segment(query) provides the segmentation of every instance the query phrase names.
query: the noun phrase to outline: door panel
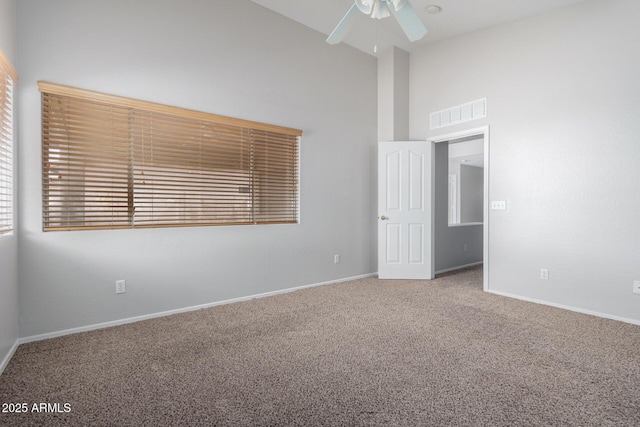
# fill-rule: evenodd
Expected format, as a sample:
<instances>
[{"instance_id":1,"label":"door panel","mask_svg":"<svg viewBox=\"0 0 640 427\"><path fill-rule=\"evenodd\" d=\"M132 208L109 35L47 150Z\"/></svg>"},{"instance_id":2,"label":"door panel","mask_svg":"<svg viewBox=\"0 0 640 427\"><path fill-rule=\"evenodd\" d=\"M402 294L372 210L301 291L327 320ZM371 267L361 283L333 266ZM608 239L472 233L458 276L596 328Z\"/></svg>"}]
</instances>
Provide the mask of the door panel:
<instances>
[{"instance_id":1,"label":"door panel","mask_svg":"<svg viewBox=\"0 0 640 427\"><path fill-rule=\"evenodd\" d=\"M401 151L396 151L386 155L386 189L385 193L386 207L387 211L397 210L400 209L401 176Z\"/></svg>"},{"instance_id":2,"label":"door panel","mask_svg":"<svg viewBox=\"0 0 640 427\"><path fill-rule=\"evenodd\" d=\"M399 224L386 224L386 264L399 264L401 260L401 228Z\"/></svg>"},{"instance_id":3,"label":"door panel","mask_svg":"<svg viewBox=\"0 0 640 427\"><path fill-rule=\"evenodd\" d=\"M424 210L424 155L422 155L413 151L409 151L409 210Z\"/></svg>"},{"instance_id":4,"label":"door panel","mask_svg":"<svg viewBox=\"0 0 640 427\"><path fill-rule=\"evenodd\" d=\"M409 224L409 241L410 245L409 250L409 264L417 264L424 263L424 244L425 246L424 237L424 224Z\"/></svg>"},{"instance_id":5,"label":"door panel","mask_svg":"<svg viewBox=\"0 0 640 427\"><path fill-rule=\"evenodd\" d=\"M431 210L432 206L431 200L432 166L432 144L427 142L380 142L379 146L378 169L378 205L379 210L378 225L378 267L379 277L385 279L433 279Z\"/></svg>"}]
</instances>

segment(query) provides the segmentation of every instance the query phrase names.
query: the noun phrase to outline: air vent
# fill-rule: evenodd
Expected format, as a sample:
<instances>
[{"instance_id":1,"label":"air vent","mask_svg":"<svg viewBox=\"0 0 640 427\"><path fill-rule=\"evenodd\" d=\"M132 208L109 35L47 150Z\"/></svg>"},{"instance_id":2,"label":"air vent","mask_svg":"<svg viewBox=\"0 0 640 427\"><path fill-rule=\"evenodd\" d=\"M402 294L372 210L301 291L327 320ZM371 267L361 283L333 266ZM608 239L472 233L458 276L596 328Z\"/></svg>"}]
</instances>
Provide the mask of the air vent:
<instances>
[{"instance_id":1,"label":"air vent","mask_svg":"<svg viewBox=\"0 0 640 427\"><path fill-rule=\"evenodd\" d=\"M436 112L430 114L430 129L435 129L487 117L487 98L478 100Z\"/></svg>"}]
</instances>

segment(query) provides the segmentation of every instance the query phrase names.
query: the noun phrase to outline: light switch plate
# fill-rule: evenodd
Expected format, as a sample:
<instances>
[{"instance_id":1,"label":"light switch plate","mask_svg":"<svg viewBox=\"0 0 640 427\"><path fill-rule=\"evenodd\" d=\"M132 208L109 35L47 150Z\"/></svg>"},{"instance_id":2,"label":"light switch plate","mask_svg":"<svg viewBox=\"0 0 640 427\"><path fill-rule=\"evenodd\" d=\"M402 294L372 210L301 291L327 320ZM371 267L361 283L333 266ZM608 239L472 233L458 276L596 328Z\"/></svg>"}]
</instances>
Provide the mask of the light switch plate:
<instances>
[{"instance_id":1,"label":"light switch plate","mask_svg":"<svg viewBox=\"0 0 640 427\"><path fill-rule=\"evenodd\" d=\"M494 210L506 210L506 201L491 201L491 209Z\"/></svg>"}]
</instances>

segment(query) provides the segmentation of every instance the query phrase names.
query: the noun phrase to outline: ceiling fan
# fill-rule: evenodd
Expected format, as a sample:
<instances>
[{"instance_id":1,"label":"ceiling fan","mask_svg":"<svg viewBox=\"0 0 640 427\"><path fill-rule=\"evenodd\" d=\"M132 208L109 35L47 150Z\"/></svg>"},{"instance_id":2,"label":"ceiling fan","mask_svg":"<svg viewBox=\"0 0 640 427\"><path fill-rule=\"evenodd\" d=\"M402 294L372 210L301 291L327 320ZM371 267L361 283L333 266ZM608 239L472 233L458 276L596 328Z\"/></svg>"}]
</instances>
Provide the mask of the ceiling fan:
<instances>
[{"instance_id":1,"label":"ceiling fan","mask_svg":"<svg viewBox=\"0 0 640 427\"><path fill-rule=\"evenodd\" d=\"M410 41L416 41L422 38L427 32L427 30L408 0L355 0L355 3L349 10L326 40L328 44L337 44L341 42L348 32L353 22L358 10L363 13L369 15L373 18L380 19L393 15Z\"/></svg>"}]
</instances>

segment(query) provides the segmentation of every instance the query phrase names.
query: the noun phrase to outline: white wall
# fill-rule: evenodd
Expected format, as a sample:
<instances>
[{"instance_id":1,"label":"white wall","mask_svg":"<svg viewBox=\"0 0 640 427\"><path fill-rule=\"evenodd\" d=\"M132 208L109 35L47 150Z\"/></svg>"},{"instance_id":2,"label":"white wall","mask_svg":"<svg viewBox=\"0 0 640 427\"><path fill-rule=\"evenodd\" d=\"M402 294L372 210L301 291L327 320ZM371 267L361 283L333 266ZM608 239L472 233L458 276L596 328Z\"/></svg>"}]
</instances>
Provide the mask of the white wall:
<instances>
[{"instance_id":1,"label":"white wall","mask_svg":"<svg viewBox=\"0 0 640 427\"><path fill-rule=\"evenodd\" d=\"M507 211L490 211L489 258L489 290L639 322L640 318L640 295L632 294L632 281L640 278L640 194L637 190L640 159L640 78L640 57L638 53L640 3L636 0L594 0L554 12L433 44L413 54L411 62L410 136L416 140L437 134L428 130L429 113L479 98L488 97L488 118L439 130L443 134L490 124L490 200L507 200ZM539 279L539 268L548 268L550 280L544 282Z\"/></svg>"},{"instance_id":2,"label":"white wall","mask_svg":"<svg viewBox=\"0 0 640 427\"><path fill-rule=\"evenodd\" d=\"M246 0L95 1L73 0L21 0L18 4L18 34L19 66L23 71L19 94L21 143L20 152L21 206L20 277L20 335L25 337L217 301L375 272L375 187L377 70L376 59L345 45L327 46L325 36ZM214 113L302 129L301 158L301 224L295 225L181 228L43 233L41 229L41 130L38 79ZM114 280L127 279L127 294L114 294ZM341 264L333 265L333 254L341 254Z\"/></svg>"},{"instance_id":3,"label":"white wall","mask_svg":"<svg viewBox=\"0 0 640 427\"><path fill-rule=\"evenodd\" d=\"M18 337L18 267L17 254L18 250L17 239L16 235L1 235L0 240L0 373L3 368L3 362L10 353ZM0 49L11 63L16 67L15 52L15 45L16 41L14 21L15 17L15 0L0 0Z\"/></svg>"}]
</instances>

